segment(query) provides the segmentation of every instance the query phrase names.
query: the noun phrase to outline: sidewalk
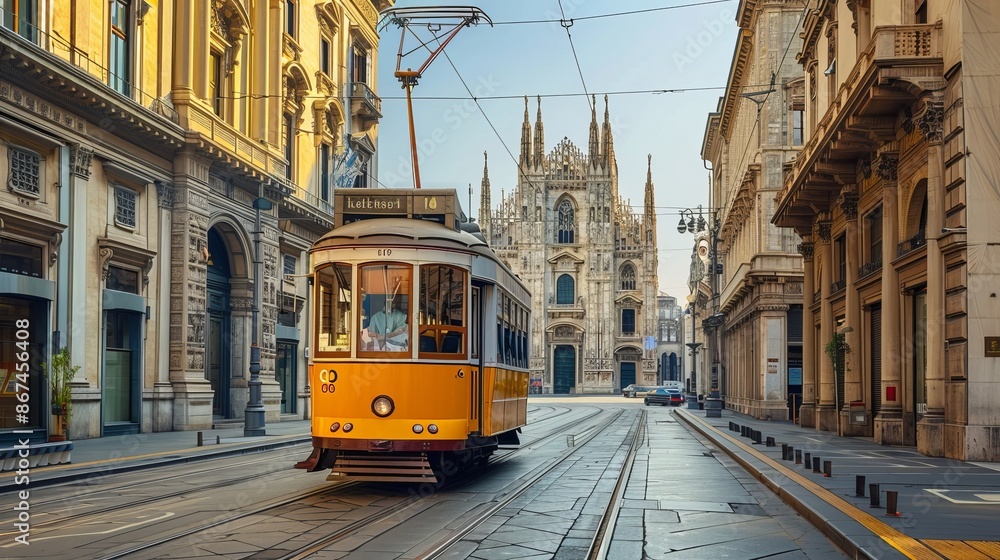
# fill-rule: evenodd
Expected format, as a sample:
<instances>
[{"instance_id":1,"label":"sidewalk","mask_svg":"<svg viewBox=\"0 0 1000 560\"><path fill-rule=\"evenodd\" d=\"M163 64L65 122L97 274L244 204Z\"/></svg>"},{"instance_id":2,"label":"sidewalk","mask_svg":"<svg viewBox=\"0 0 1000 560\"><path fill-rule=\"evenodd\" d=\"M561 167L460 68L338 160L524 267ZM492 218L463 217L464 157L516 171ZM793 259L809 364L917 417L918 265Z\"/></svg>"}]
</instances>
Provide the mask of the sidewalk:
<instances>
[{"instance_id":1,"label":"sidewalk","mask_svg":"<svg viewBox=\"0 0 1000 560\"><path fill-rule=\"evenodd\" d=\"M996 521L1000 515L1000 463L970 463L921 455L912 447L882 446L868 439L841 437L785 423L764 421L725 410L720 418L706 418L703 410L677 409L676 416L711 440L821 530L851 556L870 559L907 558L990 560L1000 558L1000 535ZM783 443L803 453L802 464L782 458ZM757 444L729 424L759 431L762 443ZM806 467L804 457L807 452L811 459L819 457L820 473ZM829 460L832 476L824 476L824 464ZM877 496L873 498L869 484L878 484ZM896 493L895 509L891 509L890 492ZM766 446L768 436L774 439L774 447ZM858 496L859 483L864 492Z\"/></svg>"},{"instance_id":2,"label":"sidewalk","mask_svg":"<svg viewBox=\"0 0 1000 560\"><path fill-rule=\"evenodd\" d=\"M180 431L145 433L78 440L72 441L71 463L36 467L29 472L32 487L54 484L98 476L215 457L221 457L311 442L309 420L295 420L265 424L265 436L244 437L242 424L229 428L202 430L202 446L198 448L198 431ZM18 489L14 482L16 471L0 473L0 494ZM309 453L305 449L303 459Z\"/></svg>"}]
</instances>

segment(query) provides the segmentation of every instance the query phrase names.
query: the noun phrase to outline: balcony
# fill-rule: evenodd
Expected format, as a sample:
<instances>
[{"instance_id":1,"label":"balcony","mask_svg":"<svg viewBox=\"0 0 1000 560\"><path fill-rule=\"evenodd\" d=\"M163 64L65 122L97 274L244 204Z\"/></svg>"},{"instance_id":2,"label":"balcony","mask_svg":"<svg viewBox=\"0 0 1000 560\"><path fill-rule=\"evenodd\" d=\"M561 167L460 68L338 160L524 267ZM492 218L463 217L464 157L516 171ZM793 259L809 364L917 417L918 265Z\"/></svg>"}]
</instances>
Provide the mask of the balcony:
<instances>
[{"instance_id":1,"label":"balcony","mask_svg":"<svg viewBox=\"0 0 1000 560\"><path fill-rule=\"evenodd\" d=\"M859 267L858 272L858 278L863 278L873 273L882 269L882 262L881 258L878 258Z\"/></svg>"},{"instance_id":2,"label":"balcony","mask_svg":"<svg viewBox=\"0 0 1000 560\"><path fill-rule=\"evenodd\" d=\"M380 111L380 99L370 88L367 84L359 82L350 83L351 115L360 118L365 128L378 123L376 122L383 117Z\"/></svg>"},{"instance_id":3,"label":"balcony","mask_svg":"<svg viewBox=\"0 0 1000 560\"><path fill-rule=\"evenodd\" d=\"M913 103L913 94L903 89L903 85L917 81L931 81L942 78L943 72L941 23L877 27L871 41L861 54L812 132L810 141L802 148L782 189L776 198L775 224L787 227L809 228L816 213L815 205L827 203L830 193L857 179L857 160L871 153L875 142L871 138L888 138L894 134L900 109ZM898 89L892 85L902 73L909 77Z\"/></svg>"},{"instance_id":4,"label":"balcony","mask_svg":"<svg viewBox=\"0 0 1000 560\"><path fill-rule=\"evenodd\" d=\"M555 303L555 299L550 297L546 310L550 318L567 318L582 319L585 315L583 296L578 296L575 302L567 304L563 303Z\"/></svg>"},{"instance_id":5,"label":"balcony","mask_svg":"<svg viewBox=\"0 0 1000 560\"><path fill-rule=\"evenodd\" d=\"M927 244L926 241L924 232L922 231L912 237L900 242L897 246L897 257L900 257L913 251Z\"/></svg>"},{"instance_id":6,"label":"balcony","mask_svg":"<svg viewBox=\"0 0 1000 560\"><path fill-rule=\"evenodd\" d=\"M836 281L831 284L831 294L845 289L847 284L846 279L842 279Z\"/></svg>"}]
</instances>

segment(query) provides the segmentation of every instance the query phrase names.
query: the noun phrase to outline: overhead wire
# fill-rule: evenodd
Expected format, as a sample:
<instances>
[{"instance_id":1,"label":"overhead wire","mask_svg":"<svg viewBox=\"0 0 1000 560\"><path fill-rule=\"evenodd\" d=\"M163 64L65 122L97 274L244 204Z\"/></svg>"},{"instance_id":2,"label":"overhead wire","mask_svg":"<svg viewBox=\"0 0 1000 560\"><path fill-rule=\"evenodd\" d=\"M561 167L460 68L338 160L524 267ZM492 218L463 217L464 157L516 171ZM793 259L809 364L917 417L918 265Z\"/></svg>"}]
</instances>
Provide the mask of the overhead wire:
<instances>
[{"instance_id":1,"label":"overhead wire","mask_svg":"<svg viewBox=\"0 0 1000 560\"><path fill-rule=\"evenodd\" d=\"M581 21L606 18L640 14L654 12L693 7L697 7L733 1L734 0L706 0L706 1L677 5L643 9L620 12L590 15L570 19L569 21ZM503 25L538 24L551 23L560 23L566 19L563 13L563 19L558 20L548 19L492 22L494 26Z\"/></svg>"},{"instance_id":2,"label":"overhead wire","mask_svg":"<svg viewBox=\"0 0 1000 560\"><path fill-rule=\"evenodd\" d=\"M573 21L565 19L565 12L562 4L562 0L557 0L562 18L560 21L560 25L564 28L578 72L584 91L584 95L587 95L588 108L595 109L596 101L592 104L591 99L588 92L586 83L575 47L570 30L570 28L573 24Z\"/></svg>"}]
</instances>

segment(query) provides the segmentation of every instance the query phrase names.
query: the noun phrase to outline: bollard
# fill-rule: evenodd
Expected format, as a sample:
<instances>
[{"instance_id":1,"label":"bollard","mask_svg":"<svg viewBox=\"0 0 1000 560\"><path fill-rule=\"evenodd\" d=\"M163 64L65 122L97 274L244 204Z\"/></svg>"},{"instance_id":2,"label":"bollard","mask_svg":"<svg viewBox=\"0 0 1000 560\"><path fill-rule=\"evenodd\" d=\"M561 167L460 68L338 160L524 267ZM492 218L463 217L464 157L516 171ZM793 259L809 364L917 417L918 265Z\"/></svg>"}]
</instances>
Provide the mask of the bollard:
<instances>
[{"instance_id":1,"label":"bollard","mask_svg":"<svg viewBox=\"0 0 1000 560\"><path fill-rule=\"evenodd\" d=\"M886 516L892 516L897 517L901 515L896 511L897 505L898 491L887 490L887 495Z\"/></svg>"},{"instance_id":2,"label":"bollard","mask_svg":"<svg viewBox=\"0 0 1000 560\"><path fill-rule=\"evenodd\" d=\"M864 486L865 486L865 475L856 475L856 492L855 496L863 498L865 494Z\"/></svg>"},{"instance_id":3,"label":"bollard","mask_svg":"<svg viewBox=\"0 0 1000 560\"><path fill-rule=\"evenodd\" d=\"M749 428L746 426L741 426L741 437L749 437Z\"/></svg>"},{"instance_id":4,"label":"bollard","mask_svg":"<svg viewBox=\"0 0 1000 560\"><path fill-rule=\"evenodd\" d=\"M199 431L198 433L197 431L197 446L199 447L203 446L203 432Z\"/></svg>"},{"instance_id":5,"label":"bollard","mask_svg":"<svg viewBox=\"0 0 1000 560\"><path fill-rule=\"evenodd\" d=\"M832 475L832 461L824 461L823 464L823 469L824 477L831 477Z\"/></svg>"},{"instance_id":6,"label":"bollard","mask_svg":"<svg viewBox=\"0 0 1000 560\"><path fill-rule=\"evenodd\" d=\"M761 444L762 436L760 431L755 431L754 438L754 443L757 444Z\"/></svg>"},{"instance_id":7,"label":"bollard","mask_svg":"<svg viewBox=\"0 0 1000 560\"><path fill-rule=\"evenodd\" d=\"M869 483L870 499L870 508L876 508L880 507L880 497L879 484L873 483Z\"/></svg>"},{"instance_id":8,"label":"bollard","mask_svg":"<svg viewBox=\"0 0 1000 560\"><path fill-rule=\"evenodd\" d=\"M770 436L766 438L766 446L769 447L774 447L776 446L774 438Z\"/></svg>"},{"instance_id":9,"label":"bollard","mask_svg":"<svg viewBox=\"0 0 1000 560\"><path fill-rule=\"evenodd\" d=\"M795 453L795 464L801 464L802 462L802 451L796 448Z\"/></svg>"},{"instance_id":10,"label":"bollard","mask_svg":"<svg viewBox=\"0 0 1000 560\"><path fill-rule=\"evenodd\" d=\"M807 470L811 469L811 457L809 452L806 452L804 456L804 468Z\"/></svg>"},{"instance_id":11,"label":"bollard","mask_svg":"<svg viewBox=\"0 0 1000 560\"><path fill-rule=\"evenodd\" d=\"M221 444L221 436L217 435L217 442L215 443L220 444Z\"/></svg>"},{"instance_id":12,"label":"bollard","mask_svg":"<svg viewBox=\"0 0 1000 560\"><path fill-rule=\"evenodd\" d=\"M782 460L788 460L789 454L789 448L787 444L782 444Z\"/></svg>"},{"instance_id":13,"label":"bollard","mask_svg":"<svg viewBox=\"0 0 1000 560\"><path fill-rule=\"evenodd\" d=\"M812 458L812 469L814 473L820 473L821 471L821 458L817 456Z\"/></svg>"}]
</instances>

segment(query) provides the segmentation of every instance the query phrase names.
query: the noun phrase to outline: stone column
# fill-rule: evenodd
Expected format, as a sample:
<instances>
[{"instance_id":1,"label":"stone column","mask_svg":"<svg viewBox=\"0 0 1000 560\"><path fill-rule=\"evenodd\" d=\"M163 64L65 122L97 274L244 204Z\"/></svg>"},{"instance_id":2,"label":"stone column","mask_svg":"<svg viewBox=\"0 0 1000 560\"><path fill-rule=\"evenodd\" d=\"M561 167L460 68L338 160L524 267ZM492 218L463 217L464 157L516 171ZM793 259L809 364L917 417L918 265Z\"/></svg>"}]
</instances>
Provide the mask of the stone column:
<instances>
[{"instance_id":1,"label":"stone column","mask_svg":"<svg viewBox=\"0 0 1000 560\"><path fill-rule=\"evenodd\" d=\"M936 92L925 101L922 111L914 118L928 144L927 211L927 222L925 231L927 272L927 325L926 348L927 363L926 378L927 411L919 422L917 428L917 450L926 456L944 456L945 360L944 261L939 242L944 224L944 193L943 180L944 152L942 142L943 101L941 92Z\"/></svg>"},{"instance_id":2,"label":"stone column","mask_svg":"<svg viewBox=\"0 0 1000 560\"><path fill-rule=\"evenodd\" d=\"M821 213L816 224L816 234L820 240L820 264L821 318L820 339L817 345L821 350L834 337L834 319L830 296L833 264L831 236L832 232L832 224L827 213ZM836 409L836 382L832 362L822 350L819 357L819 399L817 410L818 430L836 432L838 427L838 413Z\"/></svg>"},{"instance_id":3,"label":"stone column","mask_svg":"<svg viewBox=\"0 0 1000 560\"><path fill-rule=\"evenodd\" d=\"M189 153L180 153L175 160L175 198L171 224L170 327L170 381L174 387L173 430L205 429L211 426L213 390L205 376L206 290L207 265L206 260L208 219L208 162Z\"/></svg>"},{"instance_id":4,"label":"stone column","mask_svg":"<svg viewBox=\"0 0 1000 560\"><path fill-rule=\"evenodd\" d=\"M154 432L171 431L173 426L173 389L169 380L170 364L169 360L170 338L169 320L171 305L171 257L172 252L171 239L171 219L175 196L175 191L172 185L157 181L155 185L157 190L159 218L158 251L156 262L157 288L155 311L154 311L156 334L156 372L154 376L151 427Z\"/></svg>"},{"instance_id":5,"label":"stone column","mask_svg":"<svg viewBox=\"0 0 1000 560\"><path fill-rule=\"evenodd\" d=\"M849 421L850 402L863 400L861 359L862 347L860 343L861 323L860 297L855 285L858 278L858 268L860 260L858 214L858 185L847 185L842 189L839 201L840 207L846 218L846 292L845 296L846 326L844 330L847 347L851 350L845 354L845 388L844 403L841 403L841 433L846 436L864 435L868 429L863 425L851 425Z\"/></svg>"},{"instance_id":6,"label":"stone column","mask_svg":"<svg viewBox=\"0 0 1000 560\"><path fill-rule=\"evenodd\" d=\"M899 237L899 225L897 185L898 153L883 149L873 163L873 169L881 181L883 211L882 294L881 353L882 406L873 423L875 441L892 445L901 445L903 441L900 332L900 294L898 274L891 262L895 259Z\"/></svg>"},{"instance_id":7,"label":"stone column","mask_svg":"<svg viewBox=\"0 0 1000 560\"><path fill-rule=\"evenodd\" d=\"M815 369L817 350L817 342L815 338L814 326L815 320L812 308L815 289L814 272L814 246L811 235L806 235L798 248L803 257L804 282L803 287L803 309L802 314L803 338L802 385L802 403L799 413L801 427L816 428L815 414L817 401Z\"/></svg>"}]
</instances>

